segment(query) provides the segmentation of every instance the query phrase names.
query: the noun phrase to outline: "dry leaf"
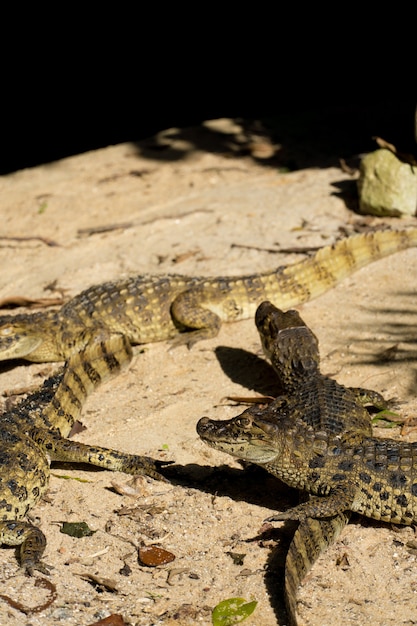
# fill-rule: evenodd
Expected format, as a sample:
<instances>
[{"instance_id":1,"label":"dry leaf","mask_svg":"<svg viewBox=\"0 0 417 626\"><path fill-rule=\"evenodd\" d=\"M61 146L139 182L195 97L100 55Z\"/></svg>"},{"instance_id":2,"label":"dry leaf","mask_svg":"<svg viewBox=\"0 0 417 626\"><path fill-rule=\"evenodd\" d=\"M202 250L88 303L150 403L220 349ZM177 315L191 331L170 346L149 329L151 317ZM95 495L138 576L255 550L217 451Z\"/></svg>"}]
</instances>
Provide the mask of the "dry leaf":
<instances>
[{"instance_id":1,"label":"dry leaf","mask_svg":"<svg viewBox=\"0 0 417 626\"><path fill-rule=\"evenodd\" d=\"M85 580L94 584L94 586L98 586L104 590L114 593L119 593L115 581L111 579L87 573L85 574L80 574L80 577Z\"/></svg>"},{"instance_id":2,"label":"dry leaf","mask_svg":"<svg viewBox=\"0 0 417 626\"><path fill-rule=\"evenodd\" d=\"M139 548L139 553L138 555L140 563L146 566L151 567L155 567L166 564L172 562L176 558L174 554L158 546L152 545L154 546L143 546Z\"/></svg>"},{"instance_id":3,"label":"dry leaf","mask_svg":"<svg viewBox=\"0 0 417 626\"><path fill-rule=\"evenodd\" d=\"M142 497L147 495L148 488L146 478L143 476L134 476L132 479L124 483L120 483L116 481L111 481L111 485L116 492L121 495L133 497Z\"/></svg>"}]
</instances>

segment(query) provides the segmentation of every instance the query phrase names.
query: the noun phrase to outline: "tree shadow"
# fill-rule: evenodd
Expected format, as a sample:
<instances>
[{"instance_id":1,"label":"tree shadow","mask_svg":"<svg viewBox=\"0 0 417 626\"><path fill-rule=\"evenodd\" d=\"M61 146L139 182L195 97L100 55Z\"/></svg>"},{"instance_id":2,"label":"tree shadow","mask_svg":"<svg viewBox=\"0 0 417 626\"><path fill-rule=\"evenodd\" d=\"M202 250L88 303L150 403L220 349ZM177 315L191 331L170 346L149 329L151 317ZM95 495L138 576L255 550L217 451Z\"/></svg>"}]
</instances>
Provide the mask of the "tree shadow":
<instances>
[{"instance_id":1,"label":"tree shadow","mask_svg":"<svg viewBox=\"0 0 417 626\"><path fill-rule=\"evenodd\" d=\"M158 161L174 162L186 158L194 151L207 152L224 156L227 170L227 157L240 157L269 168L290 170L291 171L306 168L340 166L340 159L346 159L377 149L374 136L381 136L407 151L415 151L414 134L414 99L402 100L380 100L376 102L330 106L308 106L270 107L259 111L258 117L235 117L215 123L211 120L180 128L172 128L161 131L151 138L133 143L139 156Z\"/></svg>"},{"instance_id":2,"label":"tree shadow","mask_svg":"<svg viewBox=\"0 0 417 626\"><path fill-rule=\"evenodd\" d=\"M409 392L414 395L417 393L417 332L416 328L417 310L415 306L415 292L396 292L389 295L389 301L394 302L398 296L402 301L396 307L384 304L367 307L363 306L361 311L369 317L369 324L365 325L363 319L359 322L352 321L350 325L351 337L347 339L349 346L349 353L354 356L354 362L366 365L390 367L396 363L408 363L415 371L415 382ZM374 337L375 320L378 320L378 347L376 348ZM411 300L409 306L403 301L407 299Z\"/></svg>"}]
</instances>

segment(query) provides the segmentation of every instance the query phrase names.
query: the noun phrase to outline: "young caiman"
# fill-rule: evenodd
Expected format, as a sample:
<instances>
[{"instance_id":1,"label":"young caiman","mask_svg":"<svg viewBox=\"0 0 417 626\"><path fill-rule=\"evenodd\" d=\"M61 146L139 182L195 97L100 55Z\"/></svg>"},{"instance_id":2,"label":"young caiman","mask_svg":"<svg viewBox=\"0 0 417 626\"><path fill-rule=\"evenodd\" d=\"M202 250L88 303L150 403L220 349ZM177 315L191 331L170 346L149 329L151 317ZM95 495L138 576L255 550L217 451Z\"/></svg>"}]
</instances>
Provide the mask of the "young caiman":
<instances>
[{"instance_id":1,"label":"young caiman","mask_svg":"<svg viewBox=\"0 0 417 626\"><path fill-rule=\"evenodd\" d=\"M145 474L158 479L162 478L157 470L158 462L149 458L85 444L66 438L79 415L86 397L101 381L118 372L131 360L131 346L123 336L114 336L97 342L70 357L62 372L48 379L40 390L32 394L13 408L0 415L0 543L19 546L21 566L31 575L37 569L47 574L48 568L41 560L47 540L41 530L23 519L29 510L36 504L47 489L50 473L49 466L51 461L70 462L81 462L116 471L120 471L130 474Z\"/></svg>"},{"instance_id":2,"label":"young caiman","mask_svg":"<svg viewBox=\"0 0 417 626\"><path fill-rule=\"evenodd\" d=\"M274 515L270 520L296 520L300 522L287 556L285 579L286 602L291 622L296 625L296 598L298 586L319 555L340 533L353 511L375 519L402 524L417 522L417 444L372 437L370 417L363 404L369 402L382 408L385 402L377 393L347 388L320 373L318 340L295 311L282 312L267 301L259 306L255 319L264 348L278 375L284 393L265 408L253 406L234 419L219 421L203 418L197 424L197 433L209 445L239 458L258 464L290 486L313 495L307 501L285 512Z\"/></svg>"},{"instance_id":3,"label":"young caiman","mask_svg":"<svg viewBox=\"0 0 417 626\"><path fill-rule=\"evenodd\" d=\"M185 343L189 346L202 339L216 336L222 323L250 318L254 315L257 307L263 300L270 300L282 308L292 307L321 294L358 269L376 260L417 244L417 229L404 230L378 231L352 236L320 249L315 255L293 265L283 266L268 272L244 276L211 278L174 275L139 276L93 286L68 301L60 310L0 317L0 360L22 358L36 362L65 360L75 351L90 343L100 331L124 335L132 345L171 339L177 344Z\"/></svg>"}]
</instances>

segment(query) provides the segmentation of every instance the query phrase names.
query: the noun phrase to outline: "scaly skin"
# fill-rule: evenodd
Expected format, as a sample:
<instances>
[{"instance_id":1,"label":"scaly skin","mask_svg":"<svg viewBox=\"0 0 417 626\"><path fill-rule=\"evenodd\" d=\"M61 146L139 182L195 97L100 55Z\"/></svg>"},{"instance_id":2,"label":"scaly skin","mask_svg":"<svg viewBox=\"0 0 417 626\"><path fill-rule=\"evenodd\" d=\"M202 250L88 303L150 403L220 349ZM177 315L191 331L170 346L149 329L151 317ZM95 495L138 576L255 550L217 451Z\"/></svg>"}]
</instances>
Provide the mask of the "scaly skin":
<instances>
[{"instance_id":1,"label":"scaly skin","mask_svg":"<svg viewBox=\"0 0 417 626\"><path fill-rule=\"evenodd\" d=\"M417 445L372 438L370 416L362 404L371 400L375 405L384 406L384 399L375 392L346 388L320 373L318 344L317 339L295 310L284 313L266 301L259 306L255 319L265 352L272 362L284 392L266 408L251 407L232 420L218 421L202 418L197 424L197 432L208 445L237 457L260 465L289 485L313 495L308 501L271 519L294 519L300 522L287 554L285 581L286 603L291 623L297 625L296 608L297 590L305 575L320 554L340 533L353 510L376 519L408 524L417 519Z\"/></svg>"},{"instance_id":2,"label":"scaly skin","mask_svg":"<svg viewBox=\"0 0 417 626\"><path fill-rule=\"evenodd\" d=\"M399 231L379 231L350 237L321 249L312 257L293 265L281 267L269 272L239 277L189 277L177 275L155 276L140 276L90 287L64 305L61 310L0 317L0 360L20 358L38 362L63 360L92 341L101 332L125 335L132 345L171 339L177 344L185 343L189 346L202 339L216 336L222 323L250 318L254 315L257 307L263 300L270 300L282 308L289 308L318 296L361 267L398 251L417 245L417 228Z\"/></svg>"},{"instance_id":3,"label":"scaly skin","mask_svg":"<svg viewBox=\"0 0 417 626\"><path fill-rule=\"evenodd\" d=\"M240 458L259 464L290 486L321 497L315 498L271 519L292 519L301 521L311 517L329 517L347 511L356 512L376 520L409 525L417 520L417 442L409 443L390 439L359 436L348 433L337 434L316 430L302 418L291 417L291 403L283 410L273 402L265 409L249 408L238 417L225 421L216 421L203 418L198 422L198 433L206 443Z\"/></svg>"},{"instance_id":4,"label":"scaly skin","mask_svg":"<svg viewBox=\"0 0 417 626\"><path fill-rule=\"evenodd\" d=\"M52 377L45 382L42 388L10 410L0 415L0 543L11 545L20 545L20 563L29 575L36 569L48 574L48 567L40 560L46 545L45 535L38 528L22 519L47 490L50 473L49 466L50 461L73 462L83 462L111 470L134 474L144 474L161 479L157 471L157 463L150 458L127 454L114 450L83 444L66 438L79 415L88 394L103 380L120 371L131 360L131 346L124 337L116 336L94 344L71 357L60 374Z\"/></svg>"},{"instance_id":5,"label":"scaly skin","mask_svg":"<svg viewBox=\"0 0 417 626\"><path fill-rule=\"evenodd\" d=\"M286 557L285 572L285 597L287 609L291 624L297 626L297 596L300 585L313 565L326 548L336 541L343 529L350 519L350 512L344 512L332 517L324 519L308 518L300 522L292 540Z\"/></svg>"}]
</instances>

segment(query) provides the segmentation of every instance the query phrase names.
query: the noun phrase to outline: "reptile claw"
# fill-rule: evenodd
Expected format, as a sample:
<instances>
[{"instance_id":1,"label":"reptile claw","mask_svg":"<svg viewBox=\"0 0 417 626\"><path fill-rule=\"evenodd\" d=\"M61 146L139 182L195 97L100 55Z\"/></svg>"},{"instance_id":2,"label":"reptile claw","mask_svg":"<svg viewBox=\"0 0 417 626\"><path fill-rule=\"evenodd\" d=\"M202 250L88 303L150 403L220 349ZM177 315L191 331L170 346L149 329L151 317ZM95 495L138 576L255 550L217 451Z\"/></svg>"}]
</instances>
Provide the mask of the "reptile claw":
<instances>
[{"instance_id":1,"label":"reptile claw","mask_svg":"<svg viewBox=\"0 0 417 626\"><path fill-rule=\"evenodd\" d=\"M54 568L53 566L44 563L40 561L33 563L23 563L22 566L24 569L27 576L33 577L35 572L38 571L47 576L50 576L51 572Z\"/></svg>"},{"instance_id":2,"label":"reptile claw","mask_svg":"<svg viewBox=\"0 0 417 626\"><path fill-rule=\"evenodd\" d=\"M138 475L144 475L159 481L169 483L167 482L171 482L158 471L167 466L172 465L175 461L165 461L155 460L151 458L146 458L141 469L138 468Z\"/></svg>"}]
</instances>

